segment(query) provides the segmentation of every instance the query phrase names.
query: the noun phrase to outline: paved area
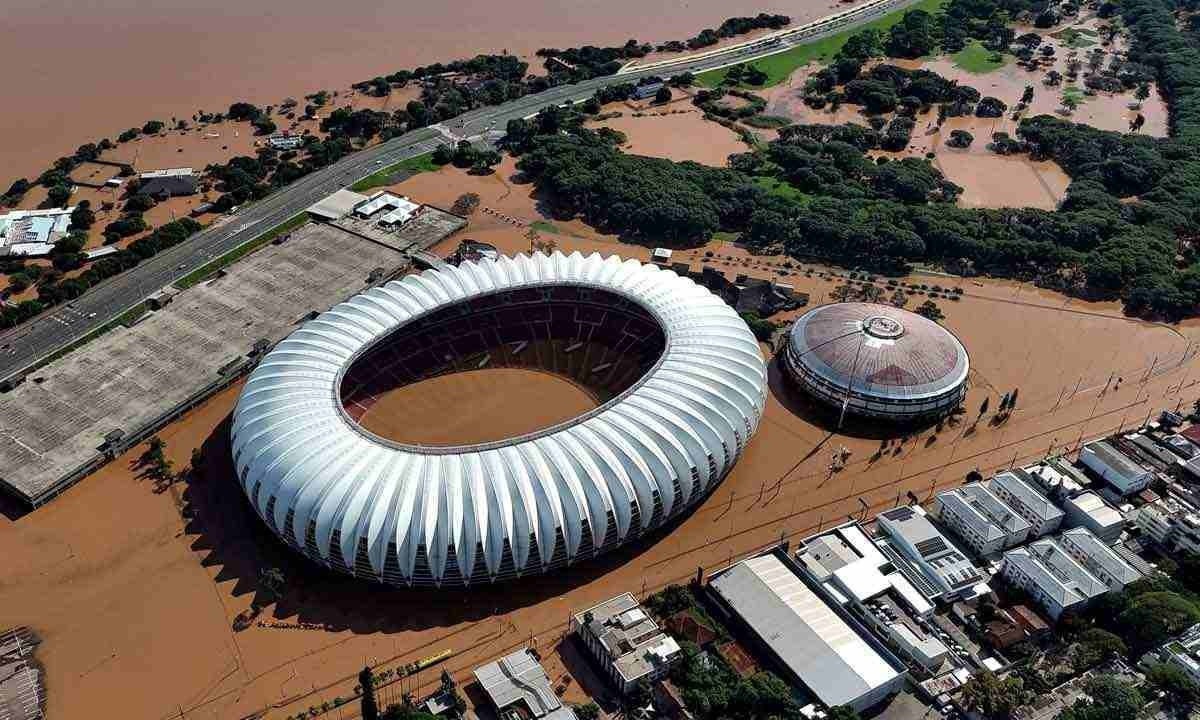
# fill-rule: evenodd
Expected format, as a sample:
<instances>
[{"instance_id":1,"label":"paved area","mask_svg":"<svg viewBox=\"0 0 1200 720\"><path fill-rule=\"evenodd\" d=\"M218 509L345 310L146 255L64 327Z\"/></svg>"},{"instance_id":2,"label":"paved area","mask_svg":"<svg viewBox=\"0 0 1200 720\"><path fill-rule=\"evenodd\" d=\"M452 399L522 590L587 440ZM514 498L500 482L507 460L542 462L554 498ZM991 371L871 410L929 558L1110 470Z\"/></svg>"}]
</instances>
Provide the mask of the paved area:
<instances>
[{"instance_id":1,"label":"paved area","mask_svg":"<svg viewBox=\"0 0 1200 720\"><path fill-rule=\"evenodd\" d=\"M0 417L0 483L30 500L54 488L58 480L98 457L106 434L117 428L130 435L223 378L221 371L246 359L259 338L275 342L286 335L312 311L322 311L365 286L372 269L393 269L406 261L402 254L326 225L309 224L294 232L284 244L267 246L231 267L225 274L180 293L174 301L128 328L121 327L32 373L28 380L4 397L5 412Z\"/></svg>"},{"instance_id":2,"label":"paved area","mask_svg":"<svg viewBox=\"0 0 1200 720\"><path fill-rule=\"evenodd\" d=\"M400 228L388 228L371 219L363 219L351 215L330 223L336 227L400 252L415 252L428 249L438 242L467 225L466 219L430 206L424 206L418 214Z\"/></svg>"},{"instance_id":3,"label":"paved area","mask_svg":"<svg viewBox=\"0 0 1200 720\"><path fill-rule=\"evenodd\" d=\"M44 683L41 670L34 659L34 653L40 641L26 628L17 628L0 632L0 720L41 720L44 716Z\"/></svg>"}]
</instances>

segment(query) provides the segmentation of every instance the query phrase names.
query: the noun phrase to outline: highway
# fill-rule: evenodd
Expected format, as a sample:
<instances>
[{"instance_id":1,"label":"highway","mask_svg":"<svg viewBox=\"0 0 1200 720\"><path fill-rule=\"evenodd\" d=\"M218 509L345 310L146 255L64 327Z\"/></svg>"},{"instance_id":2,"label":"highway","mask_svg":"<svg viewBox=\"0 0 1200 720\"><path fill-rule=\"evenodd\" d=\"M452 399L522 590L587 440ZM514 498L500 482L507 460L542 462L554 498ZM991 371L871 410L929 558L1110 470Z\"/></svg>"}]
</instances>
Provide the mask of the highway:
<instances>
[{"instance_id":1,"label":"highway","mask_svg":"<svg viewBox=\"0 0 1200 720\"><path fill-rule=\"evenodd\" d=\"M299 213L319 199L389 165L432 151L437 145L456 138L489 140L499 136L510 119L527 117L550 105L583 100L604 86L654 75L667 75L716 69L775 54L863 23L913 3L917 0L872 0L853 9L840 11L826 18L764 38L668 60L624 68L620 74L557 87L496 106L478 108L436 126L416 130L352 154L281 189L265 199L249 205L185 241L92 288L71 303L61 305L0 335L0 382L14 378L47 357L100 328L166 286L177 281L199 267L235 249Z\"/></svg>"}]
</instances>

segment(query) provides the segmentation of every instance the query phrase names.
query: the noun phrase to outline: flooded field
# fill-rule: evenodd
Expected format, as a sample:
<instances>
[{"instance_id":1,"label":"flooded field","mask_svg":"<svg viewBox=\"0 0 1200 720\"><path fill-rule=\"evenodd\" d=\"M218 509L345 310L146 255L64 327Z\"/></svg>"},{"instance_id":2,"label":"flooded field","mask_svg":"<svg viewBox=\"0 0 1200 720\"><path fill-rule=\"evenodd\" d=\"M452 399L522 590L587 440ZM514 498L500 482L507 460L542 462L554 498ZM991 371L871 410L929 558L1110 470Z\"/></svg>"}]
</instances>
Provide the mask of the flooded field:
<instances>
[{"instance_id":1,"label":"flooded field","mask_svg":"<svg viewBox=\"0 0 1200 720\"><path fill-rule=\"evenodd\" d=\"M11 0L4 4L4 22L0 24L0 63L10 70L6 92L22 99L22 110L0 116L0 155L5 161L0 184L21 176L36 176L55 159L80 145L153 119L188 118L198 110L217 111L240 99L264 105L320 90L346 88L353 82L404 68L491 52L529 56L540 47L621 44L631 37L648 42L683 40L734 15L783 12L799 22L825 15L838 4L830 0L698 0L686 3L664 0L599 2L534 0L500 3L471 0L458 3L380 3L361 0L332 4L304 0L296 4L270 0L223 1L201 5L151 3L144 0L106 0L69 6L32 0ZM529 57L532 68L540 71L540 59Z\"/></svg>"},{"instance_id":2,"label":"flooded field","mask_svg":"<svg viewBox=\"0 0 1200 720\"><path fill-rule=\"evenodd\" d=\"M676 102L663 109L655 109L636 114L624 108L622 117L586 123L587 127L608 127L624 133L628 141L620 149L629 154L666 158L677 161L691 161L714 166L725 166L729 155L745 152L749 149L733 131L717 123L704 120L702 112L686 102Z\"/></svg>"},{"instance_id":3,"label":"flooded field","mask_svg":"<svg viewBox=\"0 0 1200 720\"><path fill-rule=\"evenodd\" d=\"M516 368L492 368L438 376L382 394L359 419L359 424L376 435L403 443L426 445L463 445L490 442L519 436L569 420L597 407L596 399L588 391L565 378L544 371Z\"/></svg>"}]
</instances>

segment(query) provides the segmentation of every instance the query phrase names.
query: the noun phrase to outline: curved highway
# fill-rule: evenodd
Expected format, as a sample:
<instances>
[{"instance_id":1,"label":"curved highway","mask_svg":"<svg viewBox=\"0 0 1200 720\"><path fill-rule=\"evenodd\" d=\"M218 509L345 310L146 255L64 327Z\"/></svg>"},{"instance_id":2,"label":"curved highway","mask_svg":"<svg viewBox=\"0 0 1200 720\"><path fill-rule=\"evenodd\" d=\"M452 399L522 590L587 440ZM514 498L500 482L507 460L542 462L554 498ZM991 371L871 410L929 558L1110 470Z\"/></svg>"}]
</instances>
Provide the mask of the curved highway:
<instances>
[{"instance_id":1,"label":"curved highway","mask_svg":"<svg viewBox=\"0 0 1200 720\"><path fill-rule=\"evenodd\" d=\"M201 266L241 246L292 217L321 198L391 164L432 151L438 145L452 138L489 139L489 135L499 136L510 119L527 117L547 106L586 99L605 86L648 76L703 72L776 54L871 20L911 4L917 0L873 0L855 8L763 38L682 57L623 69L620 74L553 88L499 105L475 109L437 126L415 130L375 146L360 150L325 168L312 173L185 241L94 287L73 302L58 306L0 336L0 381L10 380L52 354L106 325L165 286L175 282Z\"/></svg>"}]
</instances>

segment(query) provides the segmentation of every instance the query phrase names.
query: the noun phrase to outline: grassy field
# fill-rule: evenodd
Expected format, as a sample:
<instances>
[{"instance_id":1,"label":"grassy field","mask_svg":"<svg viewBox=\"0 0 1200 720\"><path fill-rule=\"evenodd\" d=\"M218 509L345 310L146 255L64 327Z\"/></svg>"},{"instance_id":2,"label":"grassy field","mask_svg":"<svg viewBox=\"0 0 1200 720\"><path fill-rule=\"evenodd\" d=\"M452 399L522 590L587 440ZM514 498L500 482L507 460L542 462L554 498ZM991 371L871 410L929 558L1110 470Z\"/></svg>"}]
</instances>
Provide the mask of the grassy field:
<instances>
[{"instance_id":1,"label":"grassy field","mask_svg":"<svg viewBox=\"0 0 1200 720\"><path fill-rule=\"evenodd\" d=\"M809 196L794 187L788 183L773 177L760 176L753 179L755 183L772 195L792 200L797 200L803 202L808 200Z\"/></svg>"},{"instance_id":2,"label":"grassy field","mask_svg":"<svg viewBox=\"0 0 1200 720\"><path fill-rule=\"evenodd\" d=\"M178 289L186 289L195 285L225 267L283 234L291 231L307 223L309 217L303 212L278 225L257 238L210 262L194 270L174 284Z\"/></svg>"},{"instance_id":3,"label":"grassy field","mask_svg":"<svg viewBox=\"0 0 1200 720\"><path fill-rule=\"evenodd\" d=\"M960 51L953 54L951 58L956 66L971 73L980 74L991 72L1004 66L1009 59L1005 54L986 49L978 40L973 40Z\"/></svg>"},{"instance_id":4,"label":"grassy field","mask_svg":"<svg viewBox=\"0 0 1200 720\"><path fill-rule=\"evenodd\" d=\"M390 184L390 177L402 172L413 174L438 170L439 166L432 162L432 153L426 153L388 166L354 183L350 188L355 191L361 192Z\"/></svg>"},{"instance_id":5,"label":"grassy field","mask_svg":"<svg viewBox=\"0 0 1200 720\"><path fill-rule=\"evenodd\" d=\"M751 63L767 74L767 80L761 87L769 87L783 82L796 70L814 61L830 62L851 35L868 27L886 31L901 20L905 12L918 9L933 13L940 11L947 0L922 0L916 4L889 14L870 22L758 60ZM727 67L696 75L697 84L708 87L718 87L727 75ZM752 91L756 86L743 86Z\"/></svg>"},{"instance_id":6,"label":"grassy field","mask_svg":"<svg viewBox=\"0 0 1200 720\"><path fill-rule=\"evenodd\" d=\"M1081 28L1069 27L1050 34L1051 36L1063 42L1067 47L1076 49L1094 46L1097 42L1098 34L1096 31L1086 28Z\"/></svg>"},{"instance_id":7,"label":"grassy field","mask_svg":"<svg viewBox=\"0 0 1200 720\"><path fill-rule=\"evenodd\" d=\"M538 220L529 224L531 228L541 233L558 234L563 234L563 231L557 226L550 222L542 220Z\"/></svg>"}]
</instances>

